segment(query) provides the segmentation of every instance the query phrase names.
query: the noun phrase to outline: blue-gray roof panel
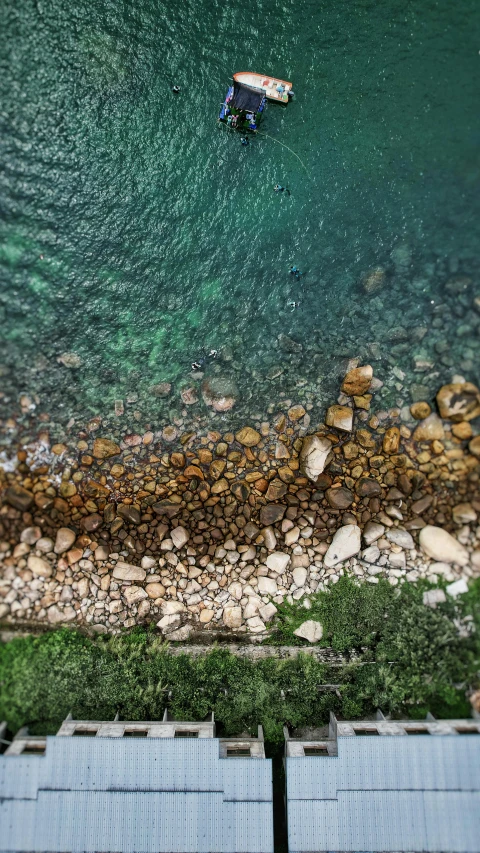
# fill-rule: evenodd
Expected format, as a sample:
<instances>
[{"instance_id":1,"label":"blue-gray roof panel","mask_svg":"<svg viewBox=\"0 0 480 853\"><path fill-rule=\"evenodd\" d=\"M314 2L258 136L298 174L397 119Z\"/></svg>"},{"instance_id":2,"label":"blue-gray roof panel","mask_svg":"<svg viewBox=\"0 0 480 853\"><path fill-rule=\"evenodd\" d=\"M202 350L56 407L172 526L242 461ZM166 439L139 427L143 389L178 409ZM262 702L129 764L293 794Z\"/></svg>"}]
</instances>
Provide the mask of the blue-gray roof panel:
<instances>
[{"instance_id":1,"label":"blue-gray roof panel","mask_svg":"<svg viewBox=\"0 0 480 853\"><path fill-rule=\"evenodd\" d=\"M218 739L145 739L48 737L45 756L0 756L0 789L3 798L0 802L0 852L5 853L62 853L66 850L76 853L232 853L273 853L273 833L271 761L262 759L220 759Z\"/></svg>"},{"instance_id":2,"label":"blue-gray roof panel","mask_svg":"<svg viewBox=\"0 0 480 853\"><path fill-rule=\"evenodd\" d=\"M371 738L338 737L338 757L287 758L288 826L290 853L339 850L344 851L388 851L411 850L477 853L480 849L480 738L459 735L425 736L408 735Z\"/></svg>"}]
</instances>

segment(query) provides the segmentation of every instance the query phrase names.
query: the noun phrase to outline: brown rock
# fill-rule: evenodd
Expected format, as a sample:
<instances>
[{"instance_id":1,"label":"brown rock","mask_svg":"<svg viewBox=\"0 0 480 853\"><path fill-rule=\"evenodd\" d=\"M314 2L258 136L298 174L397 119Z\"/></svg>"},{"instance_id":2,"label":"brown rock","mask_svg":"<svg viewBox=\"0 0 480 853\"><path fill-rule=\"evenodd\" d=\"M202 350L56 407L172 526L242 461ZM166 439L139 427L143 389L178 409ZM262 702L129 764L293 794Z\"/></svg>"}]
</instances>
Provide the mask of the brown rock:
<instances>
[{"instance_id":1,"label":"brown rock","mask_svg":"<svg viewBox=\"0 0 480 853\"><path fill-rule=\"evenodd\" d=\"M452 426L452 434L457 438L461 440L468 440L473 436L473 431L471 425L467 422L463 421L459 423L454 423Z\"/></svg>"},{"instance_id":2,"label":"brown rock","mask_svg":"<svg viewBox=\"0 0 480 853\"><path fill-rule=\"evenodd\" d=\"M127 504L122 504L117 507L117 513L121 518L130 523L136 525L140 524L140 514L138 509L131 505Z\"/></svg>"},{"instance_id":3,"label":"brown rock","mask_svg":"<svg viewBox=\"0 0 480 853\"><path fill-rule=\"evenodd\" d=\"M183 473L187 478L191 478L196 477L203 480L204 476L203 472L198 466L194 465L190 465L185 468Z\"/></svg>"},{"instance_id":4,"label":"brown rock","mask_svg":"<svg viewBox=\"0 0 480 853\"><path fill-rule=\"evenodd\" d=\"M342 453L346 459L351 460L357 458L359 454L359 449L357 444L352 441L347 441L342 447Z\"/></svg>"},{"instance_id":5,"label":"brown rock","mask_svg":"<svg viewBox=\"0 0 480 853\"><path fill-rule=\"evenodd\" d=\"M326 420L326 424L337 429L348 432L351 432L353 425L353 410L348 407L335 404L327 409Z\"/></svg>"},{"instance_id":6,"label":"brown rock","mask_svg":"<svg viewBox=\"0 0 480 853\"><path fill-rule=\"evenodd\" d=\"M275 459L279 460L282 459L289 459L291 456L290 452L284 443L277 440L275 448Z\"/></svg>"},{"instance_id":7,"label":"brown rock","mask_svg":"<svg viewBox=\"0 0 480 853\"><path fill-rule=\"evenodd\" d=\"M325 496L330 506L337 509L346 509L354 502L354 495L350 490L342 486L339 488L330 488L326 491Z\"/></svg>"},{"instance_id":8,"label":"brown rock","mask_svg":"<svg viewBox=\"0 0 480 853\"><path fill-rule=\"evenodd\" d=\"M33 494L26 489L18 485L14 484L6 489L4 495L4 499L14 508L23 512L27 511L31 505L34 499Z\"/></svg>"},{"instance_id":9,"label":"brown rock","mask_svg":"<svg viewBox=\"0 0 480 853\"><path fill-rule=\"evenodd\" d=\"M185 455L181 452L172 452L170 456L170 461L172 466L175 467L180 468L184 467L185 463Z\"/></svg>"},{"instance_id":10,"label":"brown rock","mask_svg":"<svg viewBox=\"0 0 480 853\"><path fill-rule=\"evenodd\" d=\"M153 509L157 514L161 516L166 515L168 518L172 518L180 512L182 508L180 502L178 503L171 498L166 498L153 505Z\"/></svg>"},{"instance_id":11,"label":"brown rock","mask_svg":"<svg viewBox=\"0 0 480 853\"><path fill-rule=\"evenodd\" d=\"M291 407L288 411L288 416L291 421L296 421L303 417L306 413L305 409L302 405L298 404Z\"/></svg>"},{"instance_id":12,"label":"brown rock","mask_svg":"<svg viewBox=\"0 0 480 853\"><path fill-rule=\"evenodd\" d=\"M102 525L103 521L102 516L97 513L92 513L82 519L81 523L85 530L89 532L92 532L96 530Z\"/></svg>"},{"instance_id":13,"label":"brown rock","mask_svg":"<svg viewBox=\"0 0 480 853\"><path fill-rule=\"evenodd\" d=\"M272 501L276 501L281 499L286 493L288 488L286 484L279 479L275 477L270 483L267 490L266 495L267 500Z\"/></svg>"},{"instance_id":14,"label":"brown rock","mask_svg":"<svg viewBox=\"0 0 480 853\"><path fill-rule=\"evenodd\" d=\"M341 389L347 396L361 395L368 391L373 377L373 368L369 365L365 365L365 366L354 368L347 373L343 381Z\"/></svg>"},{"instance_id":15,"label":"brown rock","mask_svg":"<svg viewBox=\"0 0 480 853\"><path fill-rule=\"evenodd\" d=\"M376 445L375 440L371 433L365 429L359 429L356 433L356 438L361 447L365 449L374 449Z\"/></svg>"},{"instance_id":16,"label":"brown rock","mask_svg":"<svg viewBox=\"0 0 480 853\"><path fill-rule=\"evenodd\" d=\"M423 420L429 416L431 412L431 406L426 402L416 402L410 406L410 412L413 418L417 420Z\"/></svg>"},{"instance_id":17,"label":"brown rock","mask_svg":"<svg viewBox=\"0 0 480 853\"><path fill-rule=\"evenodd\" d=\"M371 394L365 394L360 396L355 394L353 398L355 407L363 410L368 411L370 407L372 396Z\"/></svg>"},{"instance_id":18,"label":"brown rock","mask_svg":"<svg viewBox=\"0 0 480 853\"><path fill-rule=\"evenodd\" d=\"M480 435L471 439L468 446L471 454L480 459Z\"/></svg>"},{"instance_id":19,"label":"brown rock","mask_svg":"<svg viewBox=\"0 0 480 853\"><path fill-rule=\"evenodd\" d=\"M400 431L398 427L392 427L387 429L384 435L383 440L383 449L384 453L391 454L395 454L398 452L400 444Z\"/></svg>"},{"instance_id":20,"label":"brown rock","mask_svg":"<svg viewBox=\"0 0 480 853\"><path fill-rule=\"evenodd\" d=\"M105 459L120 454L120 448L118 444L106 438L95 438L92 454L96 459Z\"/></svg>"},{"instance_id":21,"label":"brown rock","mask_svg":"<svg viewBox=\"0 0 480 853\"><path fill-rule=\"evenodd\" d=\"M224 471L226 466L226 461L223 459L216 459L212 461L209 467L209 473L212 478L216 480L220 478Z\"/></svg>"},{"instance_id":22,"label":"brown rock","mask_svg":"<svg viewBox=\"0 0 480 853\"><path fill-rule=\"evenodd\" d=\"M251 491L249 485L244 481L239 481L231 484L230 489L232 493L237 499L239 502L244 503L247 501Z\"/></svg>"},{"instance_id":23,"label":"brown rock","mask_svg":"<svg viewBox=\"0 0 480 853\"><path fill-rule=\"evenodd\" d=\"M424 420L420 422L414 431L413 435L413 439L420 442L425 441L442 440L445 436L444 428L441 419L434 413L432 413Z\"/></svg>"},{"instance_id":24,"label":"brown rock","mask_svg":"<svg viewBox=\"0 0 480 853\"><path fill-rule=\"evenodd\" d=\"M211 490L212 495L216 495L221 494L229 490L229 486L228 482L225 478L221 478L216 482L212 485Z\"/></svg>"},{"instance_id":25,"label":"brown rock","mask_svg":"<svg viewBox=\"0 0 480 853\"><path fill-rule=\"evenodd\" d=\"M315 485L318 490L324 491L330 487L332 483L332 477L324 472L318 477Z\"/></svg>"},{"instance_id":26,"label":"brown rock","mask_svg":"<svg viewBox=\"0 0 480 853\"><path fill-rule=\"evenodd\" d=\"M355 485L355 490L358 496L363 497L373 497L381 494L381 487L379 483L375 480L364 477L361 477Z\"/></svg>"},{"instance_id":27,"label":"brown rock","mask_svg":"<svg viewBox=\"0 0 480 853\"><path fill-rule=\"evenodd\" d=\"M262 507L260 513L260 522L263 527L270 526L283 519L286 510L286 506L272 503Z\"/></svg>"},{"instance_id":28,"label":"brown rock","mask_svg":"<svg viewBox=\"0 0 480 853\"><path fill-rule=\"evenodd\" d=\"M244 446L249 447L255 446L259 443L261 439L261 434L251 427L247 426L238 431L235 437L238 442Z\"/></svg>"},{"instance_id":29,"label":"brown rock","mask_svg":"<svg viewBox=\"0 0 480 853\"><path fill-rule=\"evenodd\" d=\"M470 421L480 415L480 391L477 386L472 383L465 382L463 383L454 383L442 386L436 396L437 403L441 417L459 423L463 421Z\"/></svg>"},{"instance_id":30,"label":"brown rock","mask_svg":"<svg viewBox=\"0 0 480 853\"><path fill-rule=\"evenodd\" d=\"M75 548L68 551L65 555L69 564L72 565L77 562L82 558L83 554L83 550L80 548Z\"/></svg>"},{"instance_id":31,"label":"brown rock","mask_svg":"<svg viewBox=\"0 0 480 853\"><path fill-rule=\"evenodd\" d=\"M282 466L277 472L281 480L285 483L290 484L295 481L295 475L291 468L287 466Z\"/></svg>"}]
</instances>

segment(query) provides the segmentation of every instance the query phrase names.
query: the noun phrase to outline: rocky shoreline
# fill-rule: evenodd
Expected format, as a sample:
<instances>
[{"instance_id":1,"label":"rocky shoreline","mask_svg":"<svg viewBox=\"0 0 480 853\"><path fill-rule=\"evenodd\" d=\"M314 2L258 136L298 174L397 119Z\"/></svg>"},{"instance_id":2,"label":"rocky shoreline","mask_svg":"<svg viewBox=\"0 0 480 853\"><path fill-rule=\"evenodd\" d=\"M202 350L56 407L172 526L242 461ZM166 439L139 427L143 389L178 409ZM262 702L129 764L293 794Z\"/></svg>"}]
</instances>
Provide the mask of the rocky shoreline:
<instances>
[{"instance_id":1,"label":"rocky shoreline","mask_svg":"<svg viewBox=\"0 0 480 853\"><path fill-rule=\"evenodd\" d=\"M0 614L2 624L72 624L112 632L153 622L168 640L185 641L200 629L263 638L282 601L302 601L308 622L309 597L346 574L373 584L384 576L392 585L422 579L448 581L450 595L464 591L467 579L480 575L480 390L460 376L438 390L435 403L421 400L404 409L376 410L375 393L383 386L369 365L349 364L337 403L328 408L324 423L314 425L304 405L285 400L271 419L231 432L182 433L175 424L156 432L103 434L101 418L94 418L73 439L52 445L46 429L40 429L35 440L18 446L15 459L0 460ZM441 588L426 594L425 603L433 605L446 593ZM313 641L320 639L311 628L299 635Z\"/></svg>"}]
</instances>

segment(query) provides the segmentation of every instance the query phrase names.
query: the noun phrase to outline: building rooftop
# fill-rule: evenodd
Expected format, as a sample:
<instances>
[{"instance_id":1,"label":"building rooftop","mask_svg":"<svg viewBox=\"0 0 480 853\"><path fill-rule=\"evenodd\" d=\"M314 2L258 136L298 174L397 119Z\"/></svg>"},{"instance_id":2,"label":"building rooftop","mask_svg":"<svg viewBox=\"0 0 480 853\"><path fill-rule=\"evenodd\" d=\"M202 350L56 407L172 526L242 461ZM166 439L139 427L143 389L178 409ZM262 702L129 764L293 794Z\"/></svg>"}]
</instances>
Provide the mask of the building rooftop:
<instances>
[{"instance_id":1,"label":"building rooftop","mask_svg":"<svg viewBox=\"0 0 480 853\"><path fill-rule=\"evenodd\" d=\"M320 851L456 851L460 853L478 853L480 833L480 727L477 720L435 721L431 718L420 723L386 721L338 722L333 718L329 734L323 741L286 741L287 810L289 853L312 853ZM359 736L367 730L381 736ZM462 729L477 733L477 737L462 733Z\"/></svg>"},{"instance_id":2,"label":"building rooftop","mask_svg":"<svg viewBox=\"0 0 480 853\"><path fill-rule=\"evenodd\" d=\"M0 852L53 853L67 851L82 853L204 853L271 853L273 849L272 772L270 759L254 760L246 754L245 743L254 744L254 738L231 742L235 760L222 756L222 741L212 736L140 736L118 736L116 732L105 736L71 736L64 729L63 736L32 738L22 731L0 760ZM157 725L141 723L118 723L124 728ZM74 725L91 725L90 721L65 721ZM197 724L181 724L193 731Z\"/></svg>"}]
</instances>

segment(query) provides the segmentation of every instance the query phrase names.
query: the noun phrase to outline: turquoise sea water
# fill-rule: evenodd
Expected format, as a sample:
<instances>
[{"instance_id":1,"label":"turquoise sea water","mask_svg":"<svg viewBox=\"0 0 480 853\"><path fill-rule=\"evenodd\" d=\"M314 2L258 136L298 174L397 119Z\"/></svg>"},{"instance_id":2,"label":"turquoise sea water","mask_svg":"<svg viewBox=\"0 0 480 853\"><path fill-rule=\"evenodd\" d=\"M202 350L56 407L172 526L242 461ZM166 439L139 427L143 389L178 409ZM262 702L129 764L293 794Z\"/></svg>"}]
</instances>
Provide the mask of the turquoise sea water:
<instances>
[{"instance_id":1,"label":"turquoise sea water","mask_svg":"<svg viewBox=\"0 0 480 853\"><path fill-rule=\"evenodd\" d=\"M433 388L456 370L475 380L479 358L479 323L471 302L480 292L480 116L480 7L477 0L394 0L217 2L206 0L119 2L112 0L3 0L0 11L0 351L1 414L6 416L21 393L38 394L41 408L61 420L113 413L113 399L128 399L147 418L167 418L181 412L180 389L191 382L190 363L213 346L220 356L207 370L235 381L239 400L228 419L244 419L249 411L261 414L282 394L298 400L307 387L321 407L333 393L347 356L367 357L384 379L394 363L412 380ZM233 71L260 70L293 81L296 98L286 107L269 105L259 136L243 149L237 135L217 126L216 117ZM386 269L386 284L377 295L364 294L361 275L378 264ZM78 354L82 367L70 371L56 360L64 352ZM152 396L151 385L172 382L171 396L165 401ZM290 336L303 349L288 353L279 335ZM414 356L431 362L432 369L414 373ZM306 271L299 283L288 274L291 263ZM472 283L445 286L451 277L470 276ZM272 192L277 181L290 187L290 197ZM399 392L393 385L385 404L394 402ZM285 305L290 298L301 302L293 313ZM182 87L179 97L170 92L174 82Z\"/></svg>"}]
</instances>

